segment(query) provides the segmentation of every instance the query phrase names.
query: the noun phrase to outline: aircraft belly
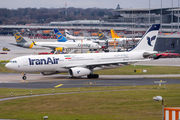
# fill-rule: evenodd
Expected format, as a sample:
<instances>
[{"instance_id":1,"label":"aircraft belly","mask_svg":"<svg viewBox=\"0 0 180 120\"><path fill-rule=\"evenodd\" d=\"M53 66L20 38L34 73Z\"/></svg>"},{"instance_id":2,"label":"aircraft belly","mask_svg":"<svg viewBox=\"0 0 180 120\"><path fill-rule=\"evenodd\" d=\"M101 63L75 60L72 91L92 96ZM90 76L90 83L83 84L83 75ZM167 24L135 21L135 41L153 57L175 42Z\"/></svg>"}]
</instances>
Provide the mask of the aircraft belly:
<instances>
[{"instance_id":1,"label":"aircraft belly","mask_svg":"<svg viewBox=\"0 0 180 120\"><path fill-rule=\"evenodd\" d=\"M39 65L36 65L32 66L23 66L23 72L45 72L56 71L54 70L58 67L54 65L45 65L41 66L43 65L39 66L41 65L37 66Z\"/></svg>"}]
</instances>

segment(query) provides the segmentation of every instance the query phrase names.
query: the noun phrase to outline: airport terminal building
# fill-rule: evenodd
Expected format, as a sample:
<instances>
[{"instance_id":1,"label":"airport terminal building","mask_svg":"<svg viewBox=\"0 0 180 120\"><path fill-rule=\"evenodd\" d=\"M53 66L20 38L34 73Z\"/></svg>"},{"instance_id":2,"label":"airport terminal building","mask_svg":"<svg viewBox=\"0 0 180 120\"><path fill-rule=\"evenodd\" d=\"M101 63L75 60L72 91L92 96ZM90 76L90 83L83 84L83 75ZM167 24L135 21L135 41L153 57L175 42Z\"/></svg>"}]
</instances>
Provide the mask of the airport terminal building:
<instances>
[{"instance_id":1,"label":"airport terminal building","mask_svg":"<svg viewBox=\"0 0 180 120\"><path fill-rule=\"evenodd\" d=\"M160 51L171 51L180 53L179 40L180 40L179 29L179 10L176 6L176 8L167 8L135 9L114 9L117 13L116 15L112 16L104 16L104 20L84 20L64 21L66 22L60 21L53 21L49 23L42 26L38 25L32 25L34 24L28 25L0 25L0 34L12 34L12 29L19 29L17 30L25 29L29 29L30 31L34 31L34 34L35 33L40 30L51 30L55 28L59 29L60 31L64 31L65 29L69 30L72 35L76 31L82 31L83 36L89 36L93 34L90 34L95 32L95 28L98 28L102 30L107 36L110 34L110 29L114 29L118 34L119 35L123 35L127 37L142 37L142 36L148 28L149 28L150 24L157 24L161 23L161 27L155 48L155 50Z\"/></svg>"}]
</instances>

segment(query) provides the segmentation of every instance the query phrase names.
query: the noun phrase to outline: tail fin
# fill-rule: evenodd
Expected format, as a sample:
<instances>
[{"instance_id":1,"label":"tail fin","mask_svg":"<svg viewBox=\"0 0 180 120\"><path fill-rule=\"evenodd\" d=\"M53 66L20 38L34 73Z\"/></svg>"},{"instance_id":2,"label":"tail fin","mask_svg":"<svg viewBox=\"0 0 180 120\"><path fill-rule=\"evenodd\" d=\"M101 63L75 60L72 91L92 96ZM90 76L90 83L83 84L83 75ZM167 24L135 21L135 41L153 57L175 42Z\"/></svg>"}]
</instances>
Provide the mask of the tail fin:
<instances>
[{"instance_id":1,"label":"tail fin","mask_svg":"<svg viewBox=\"0 0 180 120\"><path fill-rule=\"evenodd\" d=\"M23 37L17 30L13 30L13 34L17 43L23 43L27 42Z\"/></svg>"},{"instance_id":2,"label":"tail fin","mask_svg":"<svg viewBox=\"0 0 180 120\"><path fill-rule=\"evenodd\" d=\"M99 40L107 40L108 38L103 34L101 30L96 28L97 29L95 29L99 38Z\"/></svg>"},{"instance_id":3,"label":"tail fin","mask_svg":"<svg viewBox=\"0 0 180 120\"><path fill-rule=\"evenodd\" d=\"M69 41L56 29L54 29L55 35L56 33L57 41L60 42L64 42Z\"/></svg>"},{"instance_id":4,"label":"tail fin","mask_svg":"<svg viewBox=\"0 0 180 120\"><path fill-rule=\"evenodd\" d=\"M111 34L113 39L118 38L124 38L126 37L122 35L122 37L121 37L118 35L117 34L112 28L111 30Z\"/></svg>"},{"instance_id":5,"label":"tail fin","mask_svg":"<svg viewBox=\"0 0 180 120\"><path fill-rule=\"evenodd\" d=\"M113 39L116 38L120 38L117 34L113 29L109 30L111 31L111 34Z\"/></svg>"},{"instance_id":6,"label":"tail fin","mask_svg":"<svg viewBox=\"0 0 180 120\"><path fill-rule=\"evenodd\" d=\"M65 35L71 35L68 30L65 30Z\"/></svg>"},{"instance_id":7,"label":"tail fin","mask_svg":"<svg viewBox=\"0 0 180 120\"><path fill-rule=\"evenodd\" d=\"M74 39L74 36L71 35L68 30L65 30L65 32L66 38L73 39Z\"/></svg>"},{"instance_id":8,"label":"tail fin","mask_svg":"<svg viewBox=\"0 0 180 120\"><path fill-rule=\"evenodd\" d=\"M131 51L136 51L140 50L153 51L154 49L154 47L156 43L158 32L159 32L160 24L153 24L147 31L142 38L137 44L135 47L130 50Z\"/></svg>"}]
</instances>

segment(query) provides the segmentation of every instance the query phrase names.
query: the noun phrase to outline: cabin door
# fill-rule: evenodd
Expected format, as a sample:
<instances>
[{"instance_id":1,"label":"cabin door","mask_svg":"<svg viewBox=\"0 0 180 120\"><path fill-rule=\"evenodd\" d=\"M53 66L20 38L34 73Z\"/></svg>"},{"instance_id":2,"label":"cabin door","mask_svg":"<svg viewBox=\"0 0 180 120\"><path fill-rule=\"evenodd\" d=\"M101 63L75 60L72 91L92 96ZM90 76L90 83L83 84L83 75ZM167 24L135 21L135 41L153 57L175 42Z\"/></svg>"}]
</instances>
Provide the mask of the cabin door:
<instances>
[{"instance_id":1,"label":"cabin door","mask_svg":"<svg viewBox=\"0 0 180 120\"><path fill-rule=\"evenodd\" d=\"M23 66L28 66L28 60L29 59L25 58L23 60Z\"/></svg>"}]
</instances>

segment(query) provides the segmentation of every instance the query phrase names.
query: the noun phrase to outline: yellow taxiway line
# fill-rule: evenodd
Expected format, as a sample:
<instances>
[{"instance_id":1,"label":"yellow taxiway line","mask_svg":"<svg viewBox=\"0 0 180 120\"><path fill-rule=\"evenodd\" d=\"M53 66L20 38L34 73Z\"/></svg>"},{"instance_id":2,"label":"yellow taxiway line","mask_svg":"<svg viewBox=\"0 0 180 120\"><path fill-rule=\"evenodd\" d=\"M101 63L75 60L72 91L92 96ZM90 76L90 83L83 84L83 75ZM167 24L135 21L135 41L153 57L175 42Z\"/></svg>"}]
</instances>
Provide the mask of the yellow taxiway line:
<instances>
[{"instance_id":1,"label":"yellow taxiway line","mask_svg":"<svg viewBox=\"0 0 180 120\"><path fill-rule=\"evenodd\" d=\"M62 86L64 84L60 84L56 86L53 86L56 88Z\"/></svg>"}]
</instances>

